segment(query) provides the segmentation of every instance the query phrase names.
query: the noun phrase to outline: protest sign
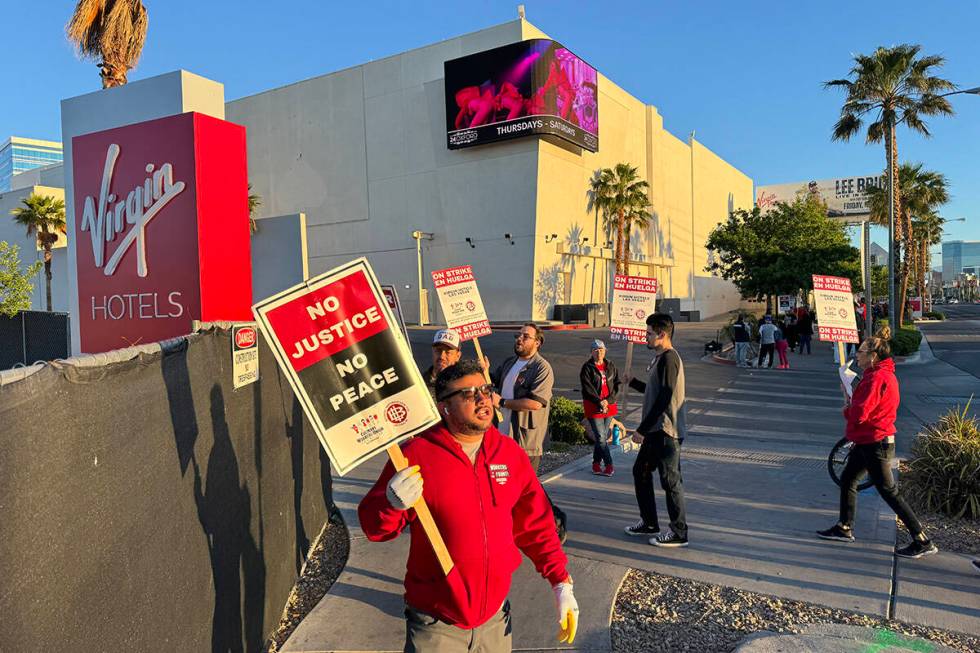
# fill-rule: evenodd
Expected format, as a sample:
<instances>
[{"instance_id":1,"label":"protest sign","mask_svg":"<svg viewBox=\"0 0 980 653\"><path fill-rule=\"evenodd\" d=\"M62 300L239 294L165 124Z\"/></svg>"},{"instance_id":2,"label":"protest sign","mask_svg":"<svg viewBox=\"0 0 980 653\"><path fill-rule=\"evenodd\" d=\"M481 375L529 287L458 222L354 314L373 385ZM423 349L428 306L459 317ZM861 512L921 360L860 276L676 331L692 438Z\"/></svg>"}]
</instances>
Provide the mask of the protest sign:
<instances>
[{"instance_id":1,"label":"protest sign","mask_svg":"<svg viewBox=\"0 0 980 653\"><path fill-rule=\"evenodd\" d=\"M252 310L279 364L338 473L342 476L380 451L386 450L396 471L409 465L397 443L439 421L437 410L412 357L407 341L399 336L395 319L383 296L377 280L365 258L357 259L255 304ZM454 565L423 498L413 506L446 575Z\"/></svg>"},{"instance_id":2,"label":"protest sign","mask_svg":"<svg viewBox=\"0 0 980 653\"><path fill-rule=\"evenodd\" d=\"M470 264L432 272L432 277L440 304L447 322L447 327L455 331L460 337L461 341L472 340L479 360L483 362L484 358L478 337L492 333ZM485 368L484 376L488 384L491 383L489 371ZM501 411L495 409L498 420L502 419Z\"/></svg>"},{"instance_id":3,"label":"protest sign","mask_svg":"<svg viewBox=\"0 0 980 653\"><path fill-rule=\"evenodd\" d=\"M446 319L447 327L457 332L463 342L492 333L470 264L432 272L432 277L439 301Z\"/></svg>"},{"instance_id":4,"label":"protest sign","mask_svg":"<svg viewBox=\"0 0 980 653\"><path fill-rule=\"evenodd\" d=\"M408 341L407 328L400 305L400 302L394 285L381 285L380 287L388 306L397 319L397 322Z\"/></svg>"},{"instance_id":5,"label":"protest sign","mask_svg":"<svg viewBox=\"0 0 980 653\"><path fill-rule=\"evenodd\" d=\"M778 295L778 313L783 314L788 313L794 309L796 304L796 298L791 295Z\"/></svg>"},{"instance_id":6,"label":"protest sign","mask_svg":"<svg viewBox=\"0 0 980 653\"><path fill-rule=\"evenodd\" d=\"M818 327L818 336L820 340L851 343L858 343L859 339L854 308L854 302L850 279L845 278L820 275L813 275L814 296Z\"/></svg>"},{"instance_id":7,"label":"protest sign","mask_svg":"<svg viewBox=\"0 0 980 653\"><path fill-rule=\"evenodd\" d=\"M615 340L627 340L633 343L646 343L646 318L655 311L656 295L658 291L658 282L656 278L652 278L622 275L615 275L612 308L610 318L610 337Z\"/></svg>"},{"instance_id":8,"label":"protest sign","mask_svg":"<svg viewBox=\"0 0 980 653\"><path fill-rule=\"evenodd\" d=\"M233 388L238 389L255 382L259 376L259 360L257 331L253 325L233 325L232 330Z\"/></svg>"},{"instance_id":9,"label":"protest sign","mask_svg":"<svg viewBox=\"0 0 980 653\"><path fill-rule=\"evenodd\" d=\"M338 472L343 475L378 452L439 421L437 412L406 343L397 334L397 324L365 259L359 259L255 304L253 310L274 353Z\"/></svg>"}]
</instances>

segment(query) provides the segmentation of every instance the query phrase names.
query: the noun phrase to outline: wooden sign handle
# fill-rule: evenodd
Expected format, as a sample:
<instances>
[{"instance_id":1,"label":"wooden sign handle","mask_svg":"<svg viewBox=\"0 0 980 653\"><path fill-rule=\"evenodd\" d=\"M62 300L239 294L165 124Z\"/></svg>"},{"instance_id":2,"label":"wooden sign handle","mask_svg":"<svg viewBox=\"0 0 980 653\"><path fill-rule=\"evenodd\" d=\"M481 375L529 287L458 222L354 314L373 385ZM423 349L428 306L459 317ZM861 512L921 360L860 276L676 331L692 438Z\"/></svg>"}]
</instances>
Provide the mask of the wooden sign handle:
<instances>
[{"instance_id":1,"label":"wooden sign handle","mask_svg":"<svg viewBox=\"0 0 980 653\"><path fill-rule=\"evenodd\" d=\"M625 365L625 376L631 375L632 360L633 356L634 344L631 340L627 344L626 360ZM625 418L628 408L629 387L628 383L625 383L622 391L622 414Z\"/></svg>"},{"instance_id":2,"label":"wooden sign handle","mask_svg":"<svg viewBox=\"0 0 980 653\"><path fill-rule=\"evenodd\" d=\"M484 357L480 343L478 338L473 338L473 340L479 363L483 366ZM484 369L484 377L487 384L492 384L489 373L489 369ZM498 423L502 421L503 417L501 411L495 408L495 411Z\"/></svg>"},{"instance_id":3,"label":"wooden sign handle","mask_svg":"<svg viewBox=\"0 0 980 653\"><path fill-rule=\"evenodd\" d=\"M454 563L428 507L423 497L413 507L438 559L443 571L447 576L454 567ZM386 450L396 471L400 471L408 466L408 461L398 444L394 442Z\"/></svg>"},{"instance_id":4,"label":"wooden sign handle","mask_svg":"<svg viewBox=\"0 0 980 653\"><path fill-rule=\"evenodd\" d=\"M839 367L846 367L847 363L845 355L845 344L841 341L837 341L836 344L838 350L839 362Z\"/></svg>"}]
</instances>

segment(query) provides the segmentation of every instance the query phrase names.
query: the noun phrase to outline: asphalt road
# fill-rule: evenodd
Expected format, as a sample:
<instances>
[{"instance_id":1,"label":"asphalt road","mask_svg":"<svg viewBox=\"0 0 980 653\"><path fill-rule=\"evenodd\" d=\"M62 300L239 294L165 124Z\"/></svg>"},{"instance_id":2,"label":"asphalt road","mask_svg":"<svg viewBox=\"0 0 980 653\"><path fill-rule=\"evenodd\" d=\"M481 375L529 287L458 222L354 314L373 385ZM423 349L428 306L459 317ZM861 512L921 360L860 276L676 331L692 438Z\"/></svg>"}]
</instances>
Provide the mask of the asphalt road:
<instances>
[{"instance_id":1,"label":"asphalt road","mask_svg":"<svg viewBox=\"0 0 980 653\"><path fill-rule=\"evenodd\" d=\"M934 354L938 358L968 373L980 378L980 304L937 305L936 309L946 314L947 320L943 322L921 323L920 327L927 338Z\"/></svg>"}]
</instances>

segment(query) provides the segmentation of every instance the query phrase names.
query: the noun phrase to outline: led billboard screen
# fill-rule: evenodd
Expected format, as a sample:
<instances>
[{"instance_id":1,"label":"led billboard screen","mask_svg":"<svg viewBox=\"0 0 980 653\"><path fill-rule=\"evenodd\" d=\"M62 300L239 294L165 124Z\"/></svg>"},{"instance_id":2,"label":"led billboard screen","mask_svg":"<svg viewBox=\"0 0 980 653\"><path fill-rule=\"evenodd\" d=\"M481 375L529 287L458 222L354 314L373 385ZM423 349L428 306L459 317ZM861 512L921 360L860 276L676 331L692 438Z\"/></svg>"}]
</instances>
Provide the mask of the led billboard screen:
<instances>
[{"instance_id":1,"label":"led billboard screen","mask_svg":"<svg viewBox=\"0 0 980 653\"><path fill-rule=\"evenodd\" d=\"M547 134L554 135L593 152L598 150L598 102L596 70L558 43L547 39L531 39L445 62L447 141L450 150L530 135Z\"/></svg>"}]
</instances>

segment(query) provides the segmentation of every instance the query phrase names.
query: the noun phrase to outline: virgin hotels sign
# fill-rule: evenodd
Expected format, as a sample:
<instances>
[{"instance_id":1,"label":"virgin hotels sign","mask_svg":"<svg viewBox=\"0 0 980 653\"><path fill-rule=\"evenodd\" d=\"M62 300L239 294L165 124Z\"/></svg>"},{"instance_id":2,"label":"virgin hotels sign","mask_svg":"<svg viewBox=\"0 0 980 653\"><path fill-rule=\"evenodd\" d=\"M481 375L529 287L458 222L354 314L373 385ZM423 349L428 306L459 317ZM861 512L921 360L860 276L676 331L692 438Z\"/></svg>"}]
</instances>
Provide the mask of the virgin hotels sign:
<instances>
[{"instance_id":1,"label":"virgin hotels sign","mask_svg":"<svg viewBox=\"0 0 980 653\"><path fill-rule=\"evenodd\" d=\"M72 140L79 307L79 330L82 352L92 353L189 334L192 321L251 320L251 285L245 128L198 113L188 113L76 137Z\"/></svg>"}]
</instances>

